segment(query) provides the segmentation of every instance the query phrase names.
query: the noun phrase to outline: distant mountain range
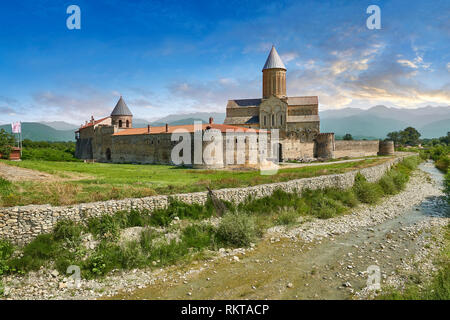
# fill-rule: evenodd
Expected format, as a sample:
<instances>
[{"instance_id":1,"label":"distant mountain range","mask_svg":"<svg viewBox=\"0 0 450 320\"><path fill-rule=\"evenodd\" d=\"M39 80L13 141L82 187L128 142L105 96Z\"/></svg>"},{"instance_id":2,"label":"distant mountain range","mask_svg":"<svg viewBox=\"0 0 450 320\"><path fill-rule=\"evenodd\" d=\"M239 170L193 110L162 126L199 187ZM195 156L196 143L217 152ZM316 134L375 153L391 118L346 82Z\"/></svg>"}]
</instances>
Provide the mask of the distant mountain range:
<instances>
[{"instance_id":1,"label":"distant mountain range","mask_svg":"<svg viewBox=\"0 0 450 320\"><path fill-rule=\"evenodd\" d=\"M416 128L424 138L440 137L446 135L450 128L450 106L440 107L426 107L415 109L388 108L382 105L378 105L366 110L355 108L347 108L335 110L328 110L320 112L321 122L321 132L335 132L337 138L348 133L358 139L372 139L385 138L389 132L402 130L409 126ZM74 141L74 132L79 126L62 121L52 122L22 122L23 139L51 141ZM133 127L142 128L149 124L153 126L173 125L191 124L195 121L209 122L209 117L214 117L214 123L224 123L225 113L196 112L186 114L170 115L152 122L137 118L133 119ZM0 125L0 127L11 133L10 124Z\"/></svg>"},{"instance_id":2,"label":"distant mountain range","mask_svg":"<svg viewBox=\"0 0 450 320\"><path fill-rule=\"evenodd\" d=\"M320 112L321 122L321 132L334 132L338 136L342 136L349 132L353 137L364 138L385 138L389 132L402 130L409 126L416 128L421 134L421 138L430 138L444 136L450 129L450 106L440 107L426 107L414 109L389 108L383 105L379 105L366 110L354 108L347 108L336 110L328 110Z\"/></svg>"},{"instance_id":3,"label":"distant mountain range","mask_svg":"<svg viewBox=\"0 0 450 320\"><path fill-rule=\"evenodd\" d=\"M50 126L41 123L31 122L22 122L22 138L37 141L75 141L75 136L74 129L70 130L58 130ZM0 125L0 129L4 129L11 134L11 127L10 123L5 125Z\"/></svg>"}]
</instances>

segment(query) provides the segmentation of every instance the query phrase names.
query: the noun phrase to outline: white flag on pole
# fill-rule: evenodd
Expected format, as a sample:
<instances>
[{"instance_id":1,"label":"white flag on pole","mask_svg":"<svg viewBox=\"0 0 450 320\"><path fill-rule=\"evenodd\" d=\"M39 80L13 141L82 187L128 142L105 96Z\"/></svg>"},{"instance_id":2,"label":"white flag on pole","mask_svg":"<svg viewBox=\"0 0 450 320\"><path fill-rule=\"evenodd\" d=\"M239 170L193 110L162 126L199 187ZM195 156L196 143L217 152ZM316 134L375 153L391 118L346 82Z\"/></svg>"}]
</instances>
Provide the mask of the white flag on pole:
<instances>
[{"instance_id":1,"label":"white flag on pole","mask_svg":"<svg viewBox=\"0 0 450 320\"><path fill-rule=\"evenodd\" d=\"M12 129L12 133L21 133L21 122L16 122L11 124Z\"/></svg>"}]
</instances>

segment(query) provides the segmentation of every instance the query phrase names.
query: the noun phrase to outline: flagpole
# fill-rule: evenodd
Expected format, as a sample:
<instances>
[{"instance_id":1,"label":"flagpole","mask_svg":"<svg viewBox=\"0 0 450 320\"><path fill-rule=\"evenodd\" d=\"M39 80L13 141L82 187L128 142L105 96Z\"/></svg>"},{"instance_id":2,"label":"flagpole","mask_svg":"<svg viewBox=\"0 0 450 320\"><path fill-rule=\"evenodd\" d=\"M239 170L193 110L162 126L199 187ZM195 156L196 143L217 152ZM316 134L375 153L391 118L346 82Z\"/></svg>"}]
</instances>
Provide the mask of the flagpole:
<instances>
[{"instance_id":1,"label":"flagpole","mask_svg":"<svg viewBox=\"0 0 450 320\"><path fill-rule=\"evenodd\" d=\"M22 131L21 120L20 123L20 139L19 137L20 145L20 155L22 159Z\"/></svg>"}]
</instances>

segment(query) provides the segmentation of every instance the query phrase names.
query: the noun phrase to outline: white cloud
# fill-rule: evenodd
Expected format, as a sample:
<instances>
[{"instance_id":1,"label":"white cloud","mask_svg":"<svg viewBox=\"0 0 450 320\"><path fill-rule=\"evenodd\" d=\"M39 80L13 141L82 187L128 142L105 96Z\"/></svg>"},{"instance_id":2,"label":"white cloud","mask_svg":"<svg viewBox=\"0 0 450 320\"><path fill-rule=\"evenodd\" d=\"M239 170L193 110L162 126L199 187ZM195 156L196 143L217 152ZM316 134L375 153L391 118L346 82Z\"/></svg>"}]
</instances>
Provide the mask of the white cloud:
<instances>
[{"instance_id":1,"label":"white cloud","mask_svg":"<svg viewBox=\"0 0 450 320\"><path fill-rule=\"evenodd\" d=\"M288 63L291 61L295 60L299 55L295 52L288 52L281 55L281 57L282 61L287 64Z\"/></svg>"}]
</instances>

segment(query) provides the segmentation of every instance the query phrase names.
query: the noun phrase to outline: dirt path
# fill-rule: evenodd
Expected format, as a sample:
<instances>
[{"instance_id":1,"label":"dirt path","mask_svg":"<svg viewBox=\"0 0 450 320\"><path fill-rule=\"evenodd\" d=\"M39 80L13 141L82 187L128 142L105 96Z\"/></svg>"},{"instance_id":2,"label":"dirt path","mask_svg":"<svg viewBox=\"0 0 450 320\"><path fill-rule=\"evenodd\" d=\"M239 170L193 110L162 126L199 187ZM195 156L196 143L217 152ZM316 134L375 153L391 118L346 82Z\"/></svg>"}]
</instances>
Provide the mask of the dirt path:
<instances>
[{"instance_id":1,"label":"dirt path","mask_svg":"<svg viewBox=\"0 0 450 320\"><path fill-rule=\"evenodd\" d=\"M21 181L52 181L61 180L59 177L46 173L35 170L27 169L14 166L7 165L1 162L0 163L0 176L12 182Z\"/></svg>"},{"instance_id":2,"label":"dirt path","mask_svg":"<svg viewBox=\"0 0 450 320\"><path fill-rule=\"evenodd\" d=\"M68 172L64 172L64 177L62 177L44 172L10 165L0 162L0 177L8 180L12 182L27 181L43 181L48 182L57 181L78 180L90 178L90 176Z\"/></svg>"},{"instance_id":3,"label":"dirt path","mask_svg":"<svg viewBox=\"0 0 450 320\"><path fill-rule=\"evenodd\" d=\"M417 196L418 190L410 189L395 198L405 197L404 202L399 201L391 203L397 211L396 216L377 223L380 218L377 214L389 214L386 203L370 208L361 209L372 211L372 216L366 214L365 218L372 219L374 223L365 220L348 229L342 229L342 222L348 224L344 217L324 221L328 226L337 230L337 236L328 228L325 233L318 231L312 235L298 233L304 229L288 230L281 233L274 231L252 251L241 254L220 259L205 265L196 272L188 272L169 278L164 278L145 288L136 290L132 293L120 294L113 298L140 299L351 299L355 293L365 288L367 280L367 268L373 264L381 268L382 287L390 276L395 276L398 271L418 250L432 228L439 228L449 221L444 216L448 208L438 189L423 195L425 199L414 205L406 194ZM424 173L414 176L411 183L421 188L417 183L426 183ZM425 164L422 168L435 174L433 168ZM314 222L303 228L311 231Z\"/></svg>"}]
</instances>

